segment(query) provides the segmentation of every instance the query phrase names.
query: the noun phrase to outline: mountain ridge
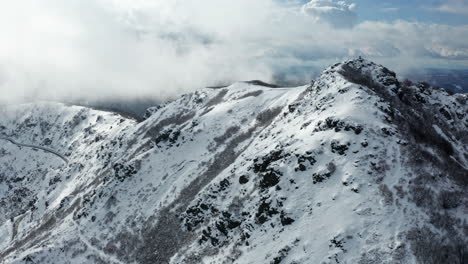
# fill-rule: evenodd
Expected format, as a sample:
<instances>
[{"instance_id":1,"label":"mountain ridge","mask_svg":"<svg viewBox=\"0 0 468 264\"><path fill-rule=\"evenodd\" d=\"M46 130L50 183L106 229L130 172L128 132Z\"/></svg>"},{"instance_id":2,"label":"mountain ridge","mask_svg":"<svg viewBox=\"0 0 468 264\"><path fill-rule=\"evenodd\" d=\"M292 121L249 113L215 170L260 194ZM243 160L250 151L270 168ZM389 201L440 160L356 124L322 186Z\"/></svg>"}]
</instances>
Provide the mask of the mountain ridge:
<instances>
[{"instance_id":1,"label":"mountain ridge","mask_svg":"<svg viewBox=\"0 0 468 264\"><path fill-rule=\"evenodd\" d=\"M312 84L295 88L271 88L249 83L236 83L226 88L200 90L149 110L144 121L138 122L110 113L49 103L1 108L0 135L61 151L70 162L67 166L39 153L9 145L0 146L0 164L13 164L0 167L1 202L6 217L0 219L0 235L11 238L0 243L0 260L4 263L58 263L65 258L70 263L425 263L462 263L466 261L467 223L466 206L468 199L466 194L468 158L466 129L468 125L466 95L449 93L422 83L409 85L400 83L393 72L384 67L360 58L330 66Z\"/></svg>"}]
</instances>

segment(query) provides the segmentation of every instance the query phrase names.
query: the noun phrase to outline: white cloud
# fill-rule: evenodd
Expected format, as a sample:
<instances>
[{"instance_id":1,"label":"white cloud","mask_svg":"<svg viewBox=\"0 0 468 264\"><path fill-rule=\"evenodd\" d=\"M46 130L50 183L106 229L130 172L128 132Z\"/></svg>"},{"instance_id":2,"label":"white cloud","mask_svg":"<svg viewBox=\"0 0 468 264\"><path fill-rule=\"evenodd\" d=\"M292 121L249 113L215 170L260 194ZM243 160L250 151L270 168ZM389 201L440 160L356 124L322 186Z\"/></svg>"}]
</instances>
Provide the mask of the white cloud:
<instances>
[{"instance_id":1,"label":"white cloud","mask_svg":"<svg viewBox=\"0 0 468 264\"><path fill-rule=\"evenodd\" d=\"M448 13L462 15L468 15L468 2L465 0L446 0L445 3L435 8L434 9L438 11Z\"/></svg>"},{"instance_id":2,"label":"white cloud","mask_svg":"<svg viewBox=\"0 0 468 264\"><path fill-rule=\"evenodd\" d=\"M344 1L324 0L312 0L303 6L303 12L311 16L317 20L315 21L328 23L335 27L340 28L349 28L354 26L357 22L357 14L352 10L355 8L355 4L349 4Z\"/></svg>"},{"instance_id":3,"label":"white cloud","mask_svg":"<svg viewBox=\"0 0 468 264\"><path fill-rule=\"evenodd\" d=\"M0 4L0 101L29 97L42 97L60 99L76 98L143 97L165 98L205 86L231 81L255 79L271 80L276 74L282 74L287 80L309 80L307 73L314 66L321 67L349 57L362 55L400 70L408 67L441 63L468 66L468 26L448 26L424 24L399 21L393 23L369 22L360 23L351 28L336 28L336 23L317 21L316 17L301 12L301 6L282 6L275 0L108 0L72 0L65 2L58 0L15 0ZM332 2L353 13L351 4Z\"/></svg>"},{"instance_id":4,"label":"white cloud","mask_svg":"<svg viewBox=\"0 0 468 264\"><path fill-rule=\"evenodd\" d=\"M396 12L400 10L400 8L394 7L384 7L386 8L381 8L381 11L386 12Z\"/></svg>"}]
</instances>

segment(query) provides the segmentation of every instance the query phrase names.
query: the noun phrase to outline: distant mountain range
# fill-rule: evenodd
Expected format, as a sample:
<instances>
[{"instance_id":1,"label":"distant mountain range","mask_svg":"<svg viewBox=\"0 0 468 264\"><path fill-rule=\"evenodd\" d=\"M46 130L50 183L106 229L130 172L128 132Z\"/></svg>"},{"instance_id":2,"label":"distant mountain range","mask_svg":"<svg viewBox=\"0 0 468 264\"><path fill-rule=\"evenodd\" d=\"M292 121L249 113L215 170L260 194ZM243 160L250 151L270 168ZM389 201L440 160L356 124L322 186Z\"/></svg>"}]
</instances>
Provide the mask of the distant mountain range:
<instances>
[{"instance_id":1,"label":"distant mountain range","mask_svg":"<svg viewBox=\"0 0 468 264\"><path fill-rule=\"evenodd\" d=\"M422 72L414 72L407 75L409 79L417 81L424 81L437 86L447 88L451 90L456 93L468 93L468 69L427 69Z\"/></svg>"}]
</instances>

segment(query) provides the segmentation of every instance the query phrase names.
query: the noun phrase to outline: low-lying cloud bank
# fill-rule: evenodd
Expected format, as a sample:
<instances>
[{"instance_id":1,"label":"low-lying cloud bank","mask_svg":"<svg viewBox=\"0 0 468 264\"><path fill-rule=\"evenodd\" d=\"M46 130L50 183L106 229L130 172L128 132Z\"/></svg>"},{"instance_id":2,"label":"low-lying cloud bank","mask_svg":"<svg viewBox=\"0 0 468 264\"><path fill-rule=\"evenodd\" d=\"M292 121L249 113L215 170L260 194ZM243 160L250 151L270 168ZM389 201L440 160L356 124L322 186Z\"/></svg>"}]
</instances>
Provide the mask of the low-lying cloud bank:
<instances>
[{"instance_id":1,"label":"low-lying cloud bank","mask_svg":"<svg viewBox=\"0 0 468 264\"><path fill-rule=\"evenodd\" d=\"M42 98L59 100L117 98L155 98L162 99L205 86L240 80L259 79L271 81L280 77L289 82L307 82L310 78L309 71L349 57L364 56L403 72L408 69L430 65L446 65L468 67L468 26L452 26L399 21L389 23L366 21L358 24L354 6L350 1L314 0L302 6L292 1L281 2L274 0L74 0L67 1L54 0L14 0L0 4L0 101L6 101Z\"/></svg>"}]
</instances>

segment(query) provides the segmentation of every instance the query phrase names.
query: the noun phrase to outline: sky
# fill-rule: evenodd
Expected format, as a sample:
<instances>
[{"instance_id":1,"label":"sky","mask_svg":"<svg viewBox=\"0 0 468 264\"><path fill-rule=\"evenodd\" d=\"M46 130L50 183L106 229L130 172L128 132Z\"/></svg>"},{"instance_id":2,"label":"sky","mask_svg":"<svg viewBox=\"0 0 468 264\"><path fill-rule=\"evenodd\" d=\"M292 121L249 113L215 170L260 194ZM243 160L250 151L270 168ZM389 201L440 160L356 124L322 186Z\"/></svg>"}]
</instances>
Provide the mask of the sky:
<instances>
[{"instance_id":1,"label":"sky","mask_svg":"<svg viewBox=\"0 0 468 264\"><path fill-rule=\"evenodd\" d=\"M353 2L357 4L356 12L360 14L361 21L370 20L391 22L398 19L416 22L453 25L468 25L468 0L462 0L398 0L387 1L363 0L357 0Z\"/></svg>"},{"instance_id":2,"label":"sky","mask_svg":"<svg viewBox=\"0 0 468 264\"><path fill-rule=\"evenodd\" d=\"M0 101L16 101L36 99L66 100L75 99L169 98L203 87L243 80L283 81L293 83L309 82L313 72L340 61L361 56L385 65L399 73L426 68L457 68L468 69L468 0L395 0L391 1L357 0L338 1L333 0L69 0L17 0L0 3Z\"/></svg>"}]
</instances>

